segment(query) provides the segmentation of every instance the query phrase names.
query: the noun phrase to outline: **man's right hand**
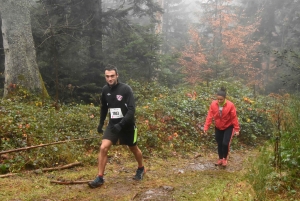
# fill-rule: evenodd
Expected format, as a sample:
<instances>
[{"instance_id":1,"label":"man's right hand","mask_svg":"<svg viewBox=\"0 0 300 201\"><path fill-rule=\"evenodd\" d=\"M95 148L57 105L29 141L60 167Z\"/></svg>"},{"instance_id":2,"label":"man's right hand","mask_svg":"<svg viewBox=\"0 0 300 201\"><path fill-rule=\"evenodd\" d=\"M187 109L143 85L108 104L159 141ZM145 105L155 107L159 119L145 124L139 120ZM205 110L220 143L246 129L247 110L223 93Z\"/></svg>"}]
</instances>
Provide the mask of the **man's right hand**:
<instances>
[{"instance_id":1,"label":"man's right hand","mask_svg":"<svg viewBox=\"0 0 300 201\"><path fill-rule=\"evenodd\" d=\"M103 124L99 124L97 128L98 133L103 133L102 127L103 129Z\"/></svg>"}]
</instances>

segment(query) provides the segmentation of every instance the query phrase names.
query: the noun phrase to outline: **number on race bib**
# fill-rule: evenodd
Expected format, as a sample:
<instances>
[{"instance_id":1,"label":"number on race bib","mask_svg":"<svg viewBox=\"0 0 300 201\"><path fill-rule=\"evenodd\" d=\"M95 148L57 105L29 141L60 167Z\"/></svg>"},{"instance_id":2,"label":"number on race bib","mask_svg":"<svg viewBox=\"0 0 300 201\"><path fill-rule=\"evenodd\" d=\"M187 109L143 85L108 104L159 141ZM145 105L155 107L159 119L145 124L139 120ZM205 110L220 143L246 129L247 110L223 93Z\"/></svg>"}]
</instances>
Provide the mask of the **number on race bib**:
<instances>
[{"instance_id":1,"label":"number on race bib","mask_svg":"<svg viewBox=\"0 0 300 201\"><path fill-rule=\"evenodd\" d=\"M111 119L114 119L123 118L123 114L122 113L121 108L110 108Z\"/></svg>"}]
</instances>

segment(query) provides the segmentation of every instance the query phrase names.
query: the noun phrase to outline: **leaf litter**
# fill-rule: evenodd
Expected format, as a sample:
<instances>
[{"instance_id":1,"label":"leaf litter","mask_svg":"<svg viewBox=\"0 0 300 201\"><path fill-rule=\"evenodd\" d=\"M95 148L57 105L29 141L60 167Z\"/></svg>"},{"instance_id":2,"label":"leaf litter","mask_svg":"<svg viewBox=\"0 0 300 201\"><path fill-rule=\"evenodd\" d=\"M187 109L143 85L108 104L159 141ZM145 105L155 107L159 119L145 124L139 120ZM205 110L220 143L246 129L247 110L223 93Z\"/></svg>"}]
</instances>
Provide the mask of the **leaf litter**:
<instances>
[{"instance_id":1,"label":"leaf litter","mask_svg":"<svg viewBox=\"0 0 300 201\"><path fill-rule=\"evenodd\" d=\"M9 178L0 180L1 186L6 185L14 186L14 190L10 189L12 191L8 195L4 193L0 194L0 200L46 200L50 201L59 200L103 200L108 201L112 200L117 201L129 200L146 201L150 200L155 201L192 200L197 200L197 198L193 199L194 195L199 197L199 191L205 191L206 187L201 184L208 175L212 181L206 183L210 189L219 178L223 179L224 172L231 173L239 172L244 169L245 160L251 151L239 151L230 153L230 155L228 167L224 168L213 165L217 155L216 153L208 153L202 156L198 154L197 157L189 155L180 156L180 155L162 158L156 157L149 157L145 159L145 166L147 171L142 181L134 181L133 178L136 168L136 162L132 157L124 156L121 161L112 160L107 164L104 185L96 189L90 189L86 184L64 185L50 184L50 179L71 180L92 180L95 176L97 166L77 167L71 169L48 173L41 175L27 175L25 174L20 177L14 178L14 181L21 181L21 185L15 186L10 182ZM34 184L39 183L34 186L35 192L28 193L28 187L21 189L23 185L27 185L30 181ZM211 195L208 191L201 200L204 200ZM224 191L224 188L229 188L225 186L219 191ZM201 189L197 186L202 185ZM14 198L11 194L15 194ZM232 177L233 181L236 178ZM241 193L243 189L238 192Z\"/></svg>"}]
</instances>

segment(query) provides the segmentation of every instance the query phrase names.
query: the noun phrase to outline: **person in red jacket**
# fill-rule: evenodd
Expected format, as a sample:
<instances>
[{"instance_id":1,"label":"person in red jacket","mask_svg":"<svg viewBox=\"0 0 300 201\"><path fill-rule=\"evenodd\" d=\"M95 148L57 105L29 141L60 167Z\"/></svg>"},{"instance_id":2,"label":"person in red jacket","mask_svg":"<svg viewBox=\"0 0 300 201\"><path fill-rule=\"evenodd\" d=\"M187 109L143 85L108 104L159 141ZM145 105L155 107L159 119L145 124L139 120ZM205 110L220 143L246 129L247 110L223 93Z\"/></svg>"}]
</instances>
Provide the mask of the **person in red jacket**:
<instances>
[{"instance_id":1,"label":"person in red jacket","mask_svg":"<svg viewBox=\"0 0 300 201\"><path fill-rule=\"evenodd\" d=\"M228 161L228 157L230 145L231 140L234 134L239 135L240 129L235 106L232 102L226 99L226 90L223 86L216 94L217 100L212 101L207 115L205 124L203 130L205 134L206 134L213 119L215 124L215 138L218 145L218 151L219 159L215 165L227 166Z\"/></svg>"}]
</instances>

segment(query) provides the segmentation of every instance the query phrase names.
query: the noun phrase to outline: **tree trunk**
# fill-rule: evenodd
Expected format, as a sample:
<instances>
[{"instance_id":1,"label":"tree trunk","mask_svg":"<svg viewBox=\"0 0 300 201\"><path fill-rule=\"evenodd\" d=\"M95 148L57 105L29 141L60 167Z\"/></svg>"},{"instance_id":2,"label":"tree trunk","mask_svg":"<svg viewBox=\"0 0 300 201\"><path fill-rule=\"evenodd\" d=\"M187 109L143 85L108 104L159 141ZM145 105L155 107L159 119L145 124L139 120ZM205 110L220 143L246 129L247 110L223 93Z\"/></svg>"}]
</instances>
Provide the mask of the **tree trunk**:
<instances>
[{"instance_id":1,"label":"tree trunk","mask_svg":"<svg viewBox=\"0 0 300 201\"><path fill-rule=\"evenodd\" d=\"M45 89L41 75L40 75L36 60L36 55L32 33L31 26L29 6L29 0L1 0L0 7L1 16L2 20L2 27L3 43L5 58L5 70L4 97L6 97L14 85L21 86L25 89L31 92L37 93L41 95L46 95L47 93Z\"/></svg>"}]
</instances>

